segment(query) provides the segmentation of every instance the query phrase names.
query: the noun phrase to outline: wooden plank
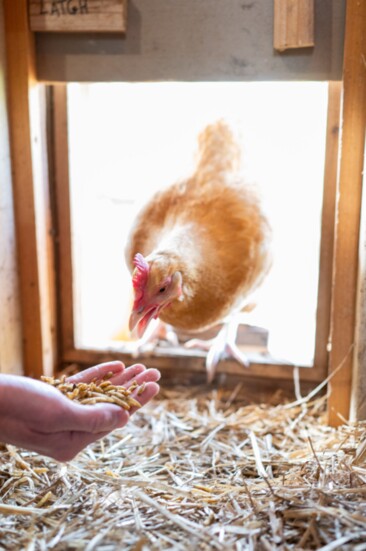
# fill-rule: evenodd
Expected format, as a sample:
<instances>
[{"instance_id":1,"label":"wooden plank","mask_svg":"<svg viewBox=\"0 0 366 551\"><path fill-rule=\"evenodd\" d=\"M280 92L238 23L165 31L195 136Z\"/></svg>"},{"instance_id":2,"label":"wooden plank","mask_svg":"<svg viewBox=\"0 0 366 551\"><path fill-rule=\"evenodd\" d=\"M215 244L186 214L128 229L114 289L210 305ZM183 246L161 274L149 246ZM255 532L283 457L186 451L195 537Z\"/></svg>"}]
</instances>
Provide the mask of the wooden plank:
<instances>
[{"instance_id":1,"label":"wooden plank","mask_svg":"<svg viewBox=\"0 0 366 551\"><path fill-rule=\"evenodd\" d=\"M68 143L67 100L67 86L60 85L53 87L53 113L52 130L53 140L54 190L56 207L57 243L58 302L59 322L59 342L61 357L64 350L74 348L73 282L72 267L71 220Z\"/></svg>"},{"instance_id":2,"label":"wooden plank","mask_svg":"<svg viewBox=\"0 0 366 551\"><path fill-rule=\"evenodd\" d=\"M29 7L30 27L32 31L61 32L114 32L125 33L127 24L127 0L29 0Z\"/></svg>"},{"instance_id":3,"label":"wooden plank","mask_svg":"<svg viewBox=\"0 0 366 551\"><path fill-rule=\"evenodd\" d=\"M43 357L39 278L37 259L37 245L35 204L33 190L33 179L29 95L30 88L34 83L34 50L33 37L28 29L27 0L5 0L4 5L5 36L6 40L8 97L12 172L18 257L22 326L24 371L26 375L39 376L43 373Z\"/></svg>"},{"instance_id":4,"label":"wooden plank","mask_svg":"<svg viewBox=\"0 0 366 551\"><path fill-rule=\"evenodd\" d=\"M338 414L348 419L350 411L350 405L355 332L360 220L362 192L362 175L364 160L366 114L366 3L358 0L347 0L343 88L342 128L336 233L332 315L330 366L331 374L342 364L342 369L338 370L331 381L328 408L329 424L334 425L341 424Z\"/></svg>"},{"instance_id":5,"label":"wooden plank","mask_svg":"<svg viewBox=\"0 0 366 551\"><path fill-rule=\"evenodd\" d=\"M56 357L56 322L54 244L54 222L51 211L47 146L48 139L47 134L47 108L46 87L42 85L33 86L30 98L32 149L33 173L33 185L35 204L38 270L39 276L40 302L40 309L42 332L43 364L43 370L45 375L52 375L55 369Z\"/></svg>"},{"instance_id":6,"label":"wooden plank","mask_svg":"<svg viewBox=\"0 0 366 551\"><path fill-rule=\"evenodd\" d=\"M206 377L205 358L204 352L199 355L195 352L175 351L162 348L154 354L148 354L135 357L115 348L103 350L81 349L72 348L68 350L63 350L62 359L62 366L75 363L90 365L112 360L122 360L127 366L140 361L150 367L163 368L169 370L178 376L185 371L198 372ZM274 388L277 381L293 381L294 375L293 366L284 364L262 363L253 363L247 369L234 360L226 360L218 364L214 381L216 384L223 375L234 375L240 377L245 381L254 378L261 380L271 380ZM299 368L301 383L311 382L319 383L324 380L323 373L317 368Z\"/></svg>"},{"instance_id":7,"label":"wooden plank","mask_svg":"<svg viewBox=\"0 0 366 551\"><path fill-rule=\"evenodd\" d=\"M274 49L281 52L289 49L314 47L314 0L274 0Z\"/></svg>"},{"instance_id":8,"label":"wooden plank","mask_svg":"<svg viewBox=\"0 0 366 551\"><path fill-rule=\"evenodd\" d=\"M342 82L330 82L328 90L328 107L326 137L326 149L324 179L324 189L322 215L319 275L317 315L316 324L316 339L314 365L324 367L324 376L326 377L328 368L329 356L328 348L330 335L331 294L333 273L334 233L338 168L339 148L339 135L341 100Z\"/></svg>"}]
</instances>

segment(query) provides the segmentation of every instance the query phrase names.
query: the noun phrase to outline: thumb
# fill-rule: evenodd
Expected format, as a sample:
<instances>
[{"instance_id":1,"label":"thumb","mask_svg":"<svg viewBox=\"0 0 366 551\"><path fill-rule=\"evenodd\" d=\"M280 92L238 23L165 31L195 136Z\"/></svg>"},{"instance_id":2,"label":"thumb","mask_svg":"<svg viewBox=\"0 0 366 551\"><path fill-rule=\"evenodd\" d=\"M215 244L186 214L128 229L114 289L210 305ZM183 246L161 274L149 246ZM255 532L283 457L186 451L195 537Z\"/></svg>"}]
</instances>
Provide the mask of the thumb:
<instances>
[{"instance_id":1,"label":"thumb","mask_svg":"<svg viewBox=\"0 0 366 551\"><path fill-rule=\"evenodd\" d=\"M129 416L128 412L118 406L111 404L81 405L75 403L70 420L71 426L65 427L68 430L88 432L95 434L105 432L109 432L117 428L123 427L128 422Z\"/></svg>"}]
</instances>

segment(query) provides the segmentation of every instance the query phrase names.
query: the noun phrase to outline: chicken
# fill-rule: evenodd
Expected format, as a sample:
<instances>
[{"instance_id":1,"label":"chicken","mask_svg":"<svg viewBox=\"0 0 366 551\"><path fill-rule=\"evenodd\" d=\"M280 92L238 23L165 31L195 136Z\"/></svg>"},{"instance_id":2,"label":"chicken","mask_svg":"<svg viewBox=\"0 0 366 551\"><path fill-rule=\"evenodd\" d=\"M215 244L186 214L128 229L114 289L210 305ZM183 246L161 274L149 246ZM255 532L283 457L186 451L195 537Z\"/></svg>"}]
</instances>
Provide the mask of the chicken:
<instances>
[{"instance_id":1,"label":"chicken","mask_svg":"<svg viewBox=\"0 0 366 551\"><path fill-rule=\"evenodd\" d=\"M158 318L178 330L199 332L226 320L245 306L253 293L263 281L271 266L271 227L263 210L256 187L246 184L240 172L240 149L228 125L221 120L206 127L199 137L199 150L197 168L191 177L156 193L137 215L129 235L125 252L127 265L132 273L134 302L129 322L130 331L137 329L137 336L141 339L151 320ZM233 356L246 363L235 344L235 335L225 321L221 336L226 343L220 345L220 352L208 353L208 379L212 380L216 364L223 355L230 333L231 337L230 349Z\"/></svg>"}]
</instances>

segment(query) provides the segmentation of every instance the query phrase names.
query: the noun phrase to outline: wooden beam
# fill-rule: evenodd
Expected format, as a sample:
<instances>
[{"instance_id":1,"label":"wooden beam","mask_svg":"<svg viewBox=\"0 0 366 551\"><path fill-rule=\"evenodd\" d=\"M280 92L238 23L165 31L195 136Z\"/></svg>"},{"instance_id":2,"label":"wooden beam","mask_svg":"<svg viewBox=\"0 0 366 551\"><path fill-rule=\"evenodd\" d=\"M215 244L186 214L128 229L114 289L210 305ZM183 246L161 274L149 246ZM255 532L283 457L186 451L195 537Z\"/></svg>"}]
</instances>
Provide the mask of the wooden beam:
<instances>
[{"instance_id":1,"label":"wooden beam","mask_svg":"<svg viewBox=\"0 0 366 551\"><path fill-rule=\"evenodd\" d=\"M357 0L347 0L343 79L342 137L341 141L338 201L335 234L335 256L333 286L330 373L335 373L331 380L328 407L328 415L329 423L334 426L342 422L340 417L349 418L350 408L356 314L360 220L361 216L362 176L364 157L366 117L366 2Z\"/></svg>"},{"instance_id":2,"label":"wooden beam","mask_svg":"<svg viewBox=\"0 0 366 551\"><path fill-rule=\"evenodd\" d=\"M289 49L314 47L314 0L274 0L274 49L281 52Z\"/></svg>"},{"instance_id":3,"label":"wooden beam","mask_svg":"<svg viewBox=\"0 0 366 551\"><path fill-rule=\"evenodd\" d=\"M41 250L40 243L45 244L45 240L39 232L45 229L37 224L37 207L42 210L44 205L44 197L41 196L42 205L35 195L33 153L38 160L41 151L32 151L32 141L34 134L31 123L31 103L39 107L40 98L35 77L34 62L34 39L28 25L27 0L4 0L5 37L7 64L7 83L11 158L17 246L22 324L23 350L23 365L24 373L29 376L38 377L44 373L46 357L52 362L51 343L51 327L46 335L43 320L46 304L50 302L50 297L42 304L42 293L47 295L48 289L44 288L48 280L45 276L46 263L39 260L39 254L46 254ZM38 111L34 121L38 138L41 125ZM40 164L37 168L39 173Z\"/></svg>"}]
</instances>

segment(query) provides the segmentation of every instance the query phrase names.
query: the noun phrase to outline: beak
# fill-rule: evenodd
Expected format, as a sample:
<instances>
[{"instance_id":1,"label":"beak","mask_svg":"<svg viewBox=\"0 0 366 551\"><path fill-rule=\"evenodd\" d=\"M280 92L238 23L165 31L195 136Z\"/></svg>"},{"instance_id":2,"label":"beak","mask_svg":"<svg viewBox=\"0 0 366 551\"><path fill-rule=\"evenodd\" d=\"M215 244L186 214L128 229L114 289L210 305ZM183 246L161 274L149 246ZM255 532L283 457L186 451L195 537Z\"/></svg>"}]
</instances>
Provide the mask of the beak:
<instances>
[{"instance_id":1,"label":"beak","mask_svg":"<svg viewBox=\"0 0 366 551\"><path fill-rule=\"evenodd\" d=\"M149 324L152 319L158 317L159 307L157 306L153 306L149 308L143 308L139 310L132 310L129 320L129 329L132 333L137 325L137 329L136 331L138 338L141 338L144 334Z\"/></svg>"},{"instance_id":2,"label":"beak","mask_svg":"<svg viewBox=\"0 0 366 551\"><path fill-rule=\"evenodd\" d=\"M139 313L135 310L131 312L129 319L129 328L130 332L132 332L141 318L141 314L137 314Z\"/></svg>"}]
</instances>

